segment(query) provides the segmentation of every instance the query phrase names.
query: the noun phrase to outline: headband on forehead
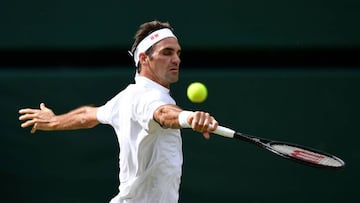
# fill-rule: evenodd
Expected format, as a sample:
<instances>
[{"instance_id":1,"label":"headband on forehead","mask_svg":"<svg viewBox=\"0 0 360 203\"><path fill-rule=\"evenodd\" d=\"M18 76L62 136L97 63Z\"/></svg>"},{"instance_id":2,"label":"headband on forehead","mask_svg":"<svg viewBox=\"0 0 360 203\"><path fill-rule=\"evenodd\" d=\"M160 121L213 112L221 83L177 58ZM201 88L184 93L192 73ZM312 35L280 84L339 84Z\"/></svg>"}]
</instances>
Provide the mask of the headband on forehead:
<instances>
[{"instance_id":1,"label":"headband on forehead","mask_svg":"<svg viewBox=\"0 0 360 203\"><path fill-rule=\"evenodd\" d=\"M172 32L171 30L167 28L164 28L153 32L143 39L138 45L134 52L133 58L134 57L135 66L138 66L139 61L139 57L141 53L143 53L152 46L156 43L165 38L171 37L176 38L176 37Z\"/></svg>"}]
</instances>

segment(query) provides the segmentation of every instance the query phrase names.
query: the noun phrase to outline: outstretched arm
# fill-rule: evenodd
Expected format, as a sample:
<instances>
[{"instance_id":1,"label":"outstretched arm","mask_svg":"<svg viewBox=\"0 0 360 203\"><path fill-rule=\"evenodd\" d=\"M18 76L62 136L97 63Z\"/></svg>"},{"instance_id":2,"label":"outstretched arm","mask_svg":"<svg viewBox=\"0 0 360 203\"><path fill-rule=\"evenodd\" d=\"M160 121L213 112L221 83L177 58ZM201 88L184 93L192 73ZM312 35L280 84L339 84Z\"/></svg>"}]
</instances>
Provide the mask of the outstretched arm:
<instances>
[{"instance_id":1,"label":"outstretched arm","mask_svg":"<svg viewBox=\"0 0 360 203\"><path fill-rule=\"evenodd\" d=\"M31 133L35 133L37 129L38 130L45 130L49 131L54 130L71 130L89 128L96 126L99 122L96 117L97 107L87 106L80 107L69 112L61 115L55 115L52 110L46 107L44 103L40 103L40 109L32 109L28 108L19 110L19 114L21 114L19 118L20 121L25 121L21 125L22 128L24 128L32 126Z\"/></svg>"},{"instance_id":2,"label":"outstretched arm","mask_svg":"<svg viewBox=\"0 0 360 203\"><path fill-rule=\"evenodd\" d=\"M193 130L199 132L203 133L203 135L207 140L209 137L209 132L213 131L217 128L218 124L218 122L209 113L200 111L196 111L188 114L190 115L187 117L187 121L190 125ZM179 115L183 110L179 107L175 105L169 104L161 106L154 112L154 118L161 126L169 128L180 128L182 127L180 122L179 121Z\"/></svg>"}]
</instances>

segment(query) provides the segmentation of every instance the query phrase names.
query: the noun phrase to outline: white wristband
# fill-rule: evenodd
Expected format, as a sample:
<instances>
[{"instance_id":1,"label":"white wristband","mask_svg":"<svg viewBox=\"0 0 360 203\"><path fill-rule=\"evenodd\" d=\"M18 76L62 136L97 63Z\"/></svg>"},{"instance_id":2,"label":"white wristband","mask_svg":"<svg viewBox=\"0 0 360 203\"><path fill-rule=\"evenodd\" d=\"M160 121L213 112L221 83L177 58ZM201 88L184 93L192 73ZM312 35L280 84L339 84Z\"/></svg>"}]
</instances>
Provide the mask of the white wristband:
<instances>
[{"instance_id":1,"label":"white wristband","mask_svg":"<svg viewBox=\"0 0 360 203\"><path fill-rule=\"evenodd\" d=\"M178 120L181 127L184 128L190 128L191 126L188 122L188 117L194 113L195 112L189 111L182 111L178 116Z\"/></svg>"}]
</instances>

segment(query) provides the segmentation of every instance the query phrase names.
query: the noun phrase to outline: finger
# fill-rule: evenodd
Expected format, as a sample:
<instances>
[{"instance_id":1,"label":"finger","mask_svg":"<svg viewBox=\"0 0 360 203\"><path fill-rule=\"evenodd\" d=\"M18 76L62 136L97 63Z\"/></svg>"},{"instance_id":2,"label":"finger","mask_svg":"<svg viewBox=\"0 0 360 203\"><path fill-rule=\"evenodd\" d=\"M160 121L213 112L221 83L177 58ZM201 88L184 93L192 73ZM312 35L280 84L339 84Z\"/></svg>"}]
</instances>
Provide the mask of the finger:
<instances>
[{"instance_id":1,"label":"finger","mask_svg":"<svg viewBox=\"0 0 360 203\"><path fill-rule=\"evenodd\" d=\"M203 135L204 138L208 140L209 138L210 140L210 133L208 132L204 132Z\"/></svg>"},{"instance_id":2,"label":"finger","mask_svg":"<svg viewBox=\"0 0 360 203\"><path fill-rule=\"evenodd\" d=\"M198 122L196 122L196 124L195 129L200 132L205 132L210 130L208 129L212 129L212 124L214 120L214 119L209 113L205 112L199 112Z\"/></svg>"},{"instance_id":3,"label":"finger","mask_svg":"<svg viewBox=\"0 0 360 203\"><path fill-rule=\"evenodd\" d=\"M208 130L211 131L215 131L217 128L219 124L218 123L213 117L212 120L209 126Z\"/></svg>"},{"instance_id":4,"label":"finger","mask_svg":"<svg viewBox=\"0 0 360 203\"><path fill-rule=\"evenodd\" d=\"M33 126L32 130L31 128L31 133L34 134L35 133L37 129L37 125L39 124L35 123Z\"/></svg>"},{"instance_id":5,"label":"finger","mask_svg":"<svg viewBox=\"0 0 360 203\"><path fill-rule=\"evenodd\" d=\"M19 116L19 120L23 121L21 120L27 120L34 119L35 118L35 114L33 113L31 114L26 114Z\"/></svg>"},{"instance_id":6,"label":"finger","mask_svg":"<svg viewBox=\"0 0 360 203\"><path fill-rule=\"evenodd\" d=\"M21 124L22 129L23 128L26 128L35 124L37 122L34 120L29 120Z\"/></svg>"},{"instance_id":7,"label":"finger","mask_svg":"<svg viewBox=\"0 0 360 203\"><path fill-rule=\"evenodd\" d=\"M199 122L198 129L201 132L209 131L209 129L213 120L212 115L211 117L209 113L207 113L203 112L201 115Z\"/></svg>"},{"instance_id":8,"label":"finger","mask_svg":"<svg viewBox=\"0 0 360 203\"><path fill-rule=\"evenodd\" d=\"M212 118L209 113L206 113L204 114L205 118L204 116L204 121L202 130L204 131L208 131L209 130L212 119Z\"/></svg>"},{"instance_id":9,"label":"finger","mask_svg":"<svg viewBox=\"0 0 360 203\"><path fill-rule=\"evenodd\" d=\"M196 124L198 121L198 115L196 112L190 117L189 121L191 122L189 122L191 126L191 128L195 130L195 126L198 124Z\"/></svg>"},{"instance_id":10,"label":"finger","mask_svg":"<svg viewBox=\"0 0 360 203\"><path fill-rule=\"evenodd\" d=\"M193 121L192 122L192 128L197 131L201 132L203 128L203 123L204 121L203 116L203 112L197 112L194 117Z\"/></svg>"},{"instance_id":11,"label":"finger","mask_svg":"<svg viewBox=\"0 0 360 203\"><path fill-rule=\"evenodd\" d=\"M40 109L43 110L47 109L47 108L44 103L41 103L40 105Z\"/></svg>"},{"instance_id":12,"label":"finger","mask_svg":"<svg viewBox=\"0 0 360 203\"><path fill-rule=\"evenodd\" d=\"M25 109L20 109L19 112L21 114L30 114L34 113L38 111L38 109L33 109L27 108Z\"/></svg>"}]
</instances>

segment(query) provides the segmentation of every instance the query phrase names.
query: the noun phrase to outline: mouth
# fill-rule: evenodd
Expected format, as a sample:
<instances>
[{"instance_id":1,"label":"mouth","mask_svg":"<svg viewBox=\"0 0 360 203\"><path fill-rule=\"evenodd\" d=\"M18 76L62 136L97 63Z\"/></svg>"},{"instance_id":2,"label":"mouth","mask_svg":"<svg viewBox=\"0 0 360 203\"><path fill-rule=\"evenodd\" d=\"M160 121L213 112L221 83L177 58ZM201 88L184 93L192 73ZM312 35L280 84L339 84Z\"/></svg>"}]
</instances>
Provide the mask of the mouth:
<instances>
[{"instance_id":1,"label":"mouth","mask_svg":"<svg viewBox=\"0 0 360 203\"><path fill-rule=\"evenodd\" d=\"M173 67L168 70L171 72L179 72L179 68L177 67Z\"/></svg>"}]
</instances>

